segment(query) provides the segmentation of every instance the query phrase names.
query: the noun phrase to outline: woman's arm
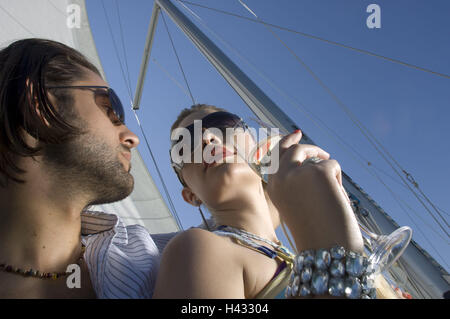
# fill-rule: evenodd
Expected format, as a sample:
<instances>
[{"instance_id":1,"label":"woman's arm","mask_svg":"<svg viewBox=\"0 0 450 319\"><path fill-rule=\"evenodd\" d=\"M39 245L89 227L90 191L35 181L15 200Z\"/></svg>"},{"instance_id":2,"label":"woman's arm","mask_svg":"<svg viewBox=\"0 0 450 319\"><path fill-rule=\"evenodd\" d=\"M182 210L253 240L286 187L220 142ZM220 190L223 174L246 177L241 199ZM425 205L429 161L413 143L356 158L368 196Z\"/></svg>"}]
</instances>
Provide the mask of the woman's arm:
<instances>
[{"instance_id":1,"label":"woman's arm","mask_svg":"<svg viewBox=\"0 0 450 319\"><path fill-rule=\"evenodd\" d=\"M211 298L245 298L244 292L243 273L243 266L236 262L233 257L226 242L222 238L203 230L194 228L186 231L174 238L167 246L163 253L153 298L160 298L200 299Z\"/></svg>"}]
</instances>

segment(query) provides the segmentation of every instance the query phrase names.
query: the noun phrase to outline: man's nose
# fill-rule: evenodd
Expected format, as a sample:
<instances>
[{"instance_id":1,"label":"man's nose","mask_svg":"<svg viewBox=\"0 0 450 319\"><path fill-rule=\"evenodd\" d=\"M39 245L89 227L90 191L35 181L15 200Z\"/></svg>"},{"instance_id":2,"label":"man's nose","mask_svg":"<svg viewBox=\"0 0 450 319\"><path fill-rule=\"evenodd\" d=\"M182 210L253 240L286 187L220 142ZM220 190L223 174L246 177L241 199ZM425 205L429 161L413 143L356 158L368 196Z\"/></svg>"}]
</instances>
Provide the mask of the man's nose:
<instances>
[{"instance_id":1,"label":"man's nose","mask_svg":"<svg viewBox=\"0 0 450 319\"><path fill-rule=\"evenodd\" d=\"M120 138L120 142L126 146L130 149L137 147L139 145L140 141L137 135L135 134L130 130L129 130L127 126L123 125L121 127Z\"/></svg>"}]
</instances>

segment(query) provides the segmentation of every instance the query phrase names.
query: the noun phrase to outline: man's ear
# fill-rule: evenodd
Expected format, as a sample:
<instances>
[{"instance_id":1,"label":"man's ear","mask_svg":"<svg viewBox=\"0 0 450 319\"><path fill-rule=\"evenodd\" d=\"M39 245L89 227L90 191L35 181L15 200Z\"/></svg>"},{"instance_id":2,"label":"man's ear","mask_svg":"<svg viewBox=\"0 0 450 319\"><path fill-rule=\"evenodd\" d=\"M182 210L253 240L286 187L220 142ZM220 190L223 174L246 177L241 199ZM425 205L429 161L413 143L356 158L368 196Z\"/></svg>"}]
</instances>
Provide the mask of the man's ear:
<instances>
[{"instance_id":1,"label":"man's ear","mask_svg":"<svg viewBox=\"0 0 450 319\"><path fill-rule=\"evenodd\" d=\"M46 126L50 126L50 125L46 119L42 116L41 111L41 107L33 89L33 84L28 78L26 81L27 94L27 98L30 105L30 106L34 107L37 115L39 116ZM54 97L49 92L49 98L52 104L54 101Z\"/></svg>"},{"instance_id":2,"label":"man's ear","mask_svg":"<svg viewBox=\"0 0 450 319\"><path fill-rule=\"evenodd\" d=\"M182 191L182 196L185 201L190 204L197 207L201 205L202 203L202 202L192 191L189 187L184 187Z\"/></svg>"}]
</instances>

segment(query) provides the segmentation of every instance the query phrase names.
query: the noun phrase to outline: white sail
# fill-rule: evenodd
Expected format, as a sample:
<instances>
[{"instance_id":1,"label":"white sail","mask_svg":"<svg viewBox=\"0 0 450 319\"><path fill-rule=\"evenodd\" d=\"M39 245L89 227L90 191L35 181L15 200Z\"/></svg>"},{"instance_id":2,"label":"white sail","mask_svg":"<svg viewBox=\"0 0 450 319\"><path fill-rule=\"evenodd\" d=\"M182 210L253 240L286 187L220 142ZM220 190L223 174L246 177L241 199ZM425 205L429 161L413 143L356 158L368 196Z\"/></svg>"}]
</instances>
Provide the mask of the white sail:
<instances>
[{"instance_id":1,"label":"white sail","mask_svg":"<svg viewBox=\"0 0 450 319\"><path fill-rule=\"evenodd\" d=\"M0 0L0 47L4 47L16 40L35 37L55 40L74 48L83 53L100 71L106 80L91 32L84 0ZM161 233L178 231L179 227L169 210L147 169L145 164L137 150L132 150L132 173L135 179L135 188L131 195L122 201L106 205L100 205L94 208L110 213L114 213L122 217L126 224L140 224L144 226L152 233ZM79 11L79 20L77 15Z\"/></svg>"}]
</instances>

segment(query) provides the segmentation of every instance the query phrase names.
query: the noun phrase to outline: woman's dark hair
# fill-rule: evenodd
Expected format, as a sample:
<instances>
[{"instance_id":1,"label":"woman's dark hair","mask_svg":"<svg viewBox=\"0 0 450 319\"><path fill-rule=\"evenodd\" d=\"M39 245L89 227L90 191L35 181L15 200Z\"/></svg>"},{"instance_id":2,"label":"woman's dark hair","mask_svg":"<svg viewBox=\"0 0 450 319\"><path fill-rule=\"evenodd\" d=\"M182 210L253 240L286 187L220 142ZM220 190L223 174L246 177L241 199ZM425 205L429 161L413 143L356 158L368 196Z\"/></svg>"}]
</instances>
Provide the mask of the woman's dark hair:
<instances>
[{"instance_id":1,"label":"woman's dark hair","mask_svg":"<svg viewBox=\"0 0 450 319\"><path fill-rule=\"evenodd\" d=\"M57 107L51 104L46 91L46 86L58 86L69 85L78 80L82 80L86 75L85 68L94 72L100 76L99 70L79 52L63 44L54 41L42 39L25 39L14 42L0 51L0 184L4 184L10 179L20 183L25 182L18 177L25 172L17 164L17 158L22 157L29 157L39 155L44 144L60 144L81 133L80 129L68 123L69 115L74 115L72 95L69 90L53 90L52 94L56 97ZM39 141L38 146L34 147L27 144L24 131Z\"/></svg>"}]
</instances>

